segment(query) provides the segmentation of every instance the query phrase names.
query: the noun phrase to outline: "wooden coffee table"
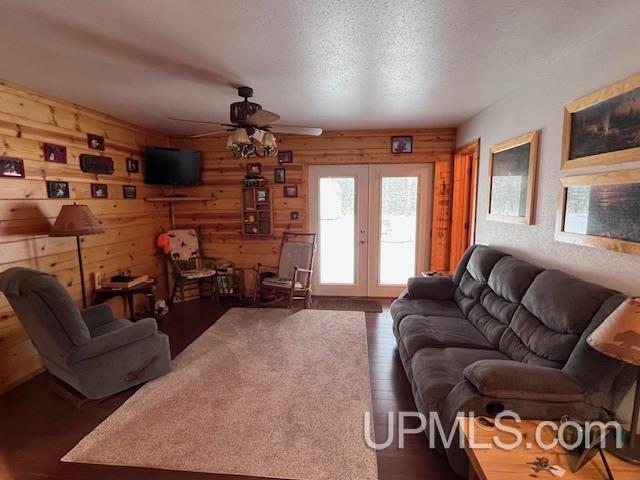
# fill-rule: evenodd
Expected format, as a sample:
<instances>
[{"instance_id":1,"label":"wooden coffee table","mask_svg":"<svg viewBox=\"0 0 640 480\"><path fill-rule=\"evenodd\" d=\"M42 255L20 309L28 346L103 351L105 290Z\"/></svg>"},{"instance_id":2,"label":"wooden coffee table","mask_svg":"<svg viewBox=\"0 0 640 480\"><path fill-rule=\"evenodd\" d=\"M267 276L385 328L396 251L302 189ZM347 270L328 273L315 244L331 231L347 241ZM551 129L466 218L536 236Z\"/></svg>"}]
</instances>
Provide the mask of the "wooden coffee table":
<instances>
[{"instance_id":1,"label":"wooden coffee table","mask_svg":"<svg viewBox=\"0 0 640 480\"><path fill-rule=\"evenodd\" d=\"M602 459L597 455L573 475L570 467L577 458L559 445L549 450L545 450L535 444L535 431L539 421L525 420L518 424L511 420L503 420L504 424L519 430L523 436L523 441L520 446L510 451L501 449L494 445L490 449L476 448L470 445L470 437L469 418L465 417L461 421L461 427L464 435L465 449L470 462L469 473L469 480L520 480L530 478L536 478L542 480L551 480L559 478L546 471L535 473L530 462L535 461L536 457L547 457L552 465L557 465L566 470L562 480L584 479L595 480L608 480L607 474ZM624 462L613 455L605 452L608 463L616 480L640 480L640 467ZM507 443L513 443L514 438L513 434L480 428L476 423L473 433L473 442L477 445L483 443L492 443L491 439L496 435ZM541 436L545 444L551 443L555 433L550 429L544 429ZM527 443L531 444L532 448L526 448Z\"/></svg>"}]
</instances>

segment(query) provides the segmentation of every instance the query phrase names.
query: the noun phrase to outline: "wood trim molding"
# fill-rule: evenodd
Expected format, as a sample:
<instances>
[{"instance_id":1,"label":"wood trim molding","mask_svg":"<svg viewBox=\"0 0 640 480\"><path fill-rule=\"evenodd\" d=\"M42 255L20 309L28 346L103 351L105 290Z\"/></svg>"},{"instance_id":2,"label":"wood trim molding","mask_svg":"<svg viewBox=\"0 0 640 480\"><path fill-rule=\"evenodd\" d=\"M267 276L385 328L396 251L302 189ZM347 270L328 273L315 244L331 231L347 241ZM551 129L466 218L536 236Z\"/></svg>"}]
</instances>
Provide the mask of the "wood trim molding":
<instances>
[{"instance_id":1,"label":"wood trim molding","mask_svg":"<svg viewBox=\"0 0 640 480\"><path fill-rule=\"evenodd\" d=\"M640 87L640 74L635 74L621 81L614 83L566 104L564 108L561 163L561 170L580 168L597 165L607 165L635 161L640 157L640 147L598 154L569 160L569 154L571 134L571 117L573 113L583 110L604 101Z\"/></svg>"},{"instance_id":2,"label":"wood trim molding","mask_svg":"<svg viewBox=\"0 0 640 480\"><path fill-rule=\"evenodd\" d=\"M640 243L629 241L598 236L570 233L564 231L565 213L567 198L567 188L573 186L584 186L617 184L640 183L640 169L627 170L562 177L560 180L560 190L558 206L556 214L556 225L555 240L561 242L598 248L624 253L640 255Z\"/></svg>"},{"instance_id":3,"label":"wood trim molding","mask_svg":"<svg viewBox=\"0 0 640 480\"><path fill-rule=\"evenodd\" d=\"M537 130L519 136L495 145L490 148L489 161L489 185L487 203L487 220L518 224L531 225L534 223L535 211L538 164L539 144L540 132ZM526 207L526 211L525 216L519 217L495 214L490 213L491 206L491 202L493 170L493 158L494 154L516 147L526 143L530 143L529 164L527 192Z\"/></svg>"}]
</instances>

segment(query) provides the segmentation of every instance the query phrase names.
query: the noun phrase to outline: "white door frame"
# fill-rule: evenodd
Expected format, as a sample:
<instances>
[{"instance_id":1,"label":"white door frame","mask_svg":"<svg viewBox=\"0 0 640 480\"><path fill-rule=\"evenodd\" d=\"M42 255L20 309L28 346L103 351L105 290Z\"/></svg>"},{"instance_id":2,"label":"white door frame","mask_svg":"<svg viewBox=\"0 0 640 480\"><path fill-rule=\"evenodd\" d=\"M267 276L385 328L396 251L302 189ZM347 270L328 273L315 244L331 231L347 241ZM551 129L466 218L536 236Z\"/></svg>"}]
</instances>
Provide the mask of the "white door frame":
<instances>
[{"instance_id":1,"label":"white door frame","mask_svg":"<svg viewBox=\"0 0 640 480\"><path fill-rule=\"evenodd\" d=\"M380 251L381 201L381 177L418 177L417 196L416 245L415 269L414 276L429 269L431 212L433 177L433 164L370 164L369 187L369 246L368 251L369 265L367 297L397 297L406 287L406 282L398 285L381 285L379 281L380 257Z\"/></svg>"},{"instance_id":2,"label":"white door frame","mask_svg":"<svg viewBox=\"0 0 640 480\"><path fill-rule=\"evenodd\" d=\"M368 191L368 184L369 172L368 165L360 165L314 165L309 167L308 175L309 187L309 223L311 230L318 234L318 244L321 240L319 209L319 203L313 200L319 198L319 179L330 177L340 178L349 177L355 178L355 204L354 265L354 281L353 285L343 284L320 284L321 249L319 245L315 259L315 267L316 271L312 277L312 286L314 295L341 296L367 296L367 251Z\"/></svg>"},{"instance_id":3,"label":"white door frame","mask_svg":"<svg viewBox=\"0 0 640 480\"><path fill-rule=\"evenodd\" d=\"M379 259L381 177L389 177L418 176L418 213L416 239L416 274L429 268L430 248L430 233L433 178L433 164L422 164L393 164L317 165L309 166L308 175L309 189L308 206L310 231L315 231L320 239L319 202L317 202L319 191L319 179L330 177L354 177L356 181L354 253L355 266L355 277L353 285L320 283L320 264L321 248L317 252L312 283L314 295L388 297L396 297L407 285L380 285L378 281Z\"/></svg>"}]
</instances>

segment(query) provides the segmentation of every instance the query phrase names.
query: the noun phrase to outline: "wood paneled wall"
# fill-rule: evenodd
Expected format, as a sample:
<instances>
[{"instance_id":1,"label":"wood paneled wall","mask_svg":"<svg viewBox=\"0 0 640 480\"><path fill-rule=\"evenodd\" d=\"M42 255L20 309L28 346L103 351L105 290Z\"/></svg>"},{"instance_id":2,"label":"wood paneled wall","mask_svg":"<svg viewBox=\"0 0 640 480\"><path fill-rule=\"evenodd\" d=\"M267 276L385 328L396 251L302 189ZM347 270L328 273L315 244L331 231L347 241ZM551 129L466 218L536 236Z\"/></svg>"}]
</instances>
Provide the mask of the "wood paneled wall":
<instances>
[{"instance_id":1,"label":"wood paneled wall","mask_svg":"<svg viewBox=\"0 0 640 480\"><path fill-rule=\"evenodd\" d=\"M242 213L241 196L242 180L246 172L246 161L233 158L225 148L226 136L195 140L185 139L172 139L171 144L176 147L201 150L204 154L203 186L182 189L184 194L215 197L212 201L175 205L176 223L178 228L199 228L205 254L229 260L242 267L250 267L259 262L272 265L277 263L282 232L286 230L297 232L308 231L308 196L307 174L309 165L326 164L414 163L429 162L436 163L434 197L434 240L432 244L432 267L444 270L448 270L448 219L450 219L451 163L455 140L455 129L446 128L411 131L361 131L325 132L321 137L278 136L279 150L293 152L293 163L281 165L286 169L286 185L297 185L299 197L286 199L283 195L283 184L273 184L274 169L280 166L274 158L251 160L262 164L262 173L271 188L274 220L274 236L266 238L243 238L241 234ZM390 140L392 135L413 135L413 154L390 154ZM290 214L294 211L300 212L299 220L291 220ZM253 286L253 278L246 278L247 287Z\"/></svg>"},{"instance_id":2,"label":"wood paneled wall","mask_svg":"<svg viewBox=\"0 0 640 480\"><path fill-rule=\"evenodd\" d=\"M161 228L169 225L167 205L146 203L143 197L159 195L159 188L143 185L142 173L127 173L125 162L127 157L140 159L141 147L152 144L167 145L168 137L145 130L91 110L24 89L0 81L0 155L24 159L26 175L25 179L0 177L0 271L16 266L26 266L54 274L67 288L80 306L81 300L75 238L49 238L48 233L62 205L76 201L88 205L105 228L105 234L83 237L83 248L88 296L92 297L94 272L100 272L107 277L122 271L149 274L159 279L161 291L166 283L166 269L163 257L157 254L155 239ZM0 394L41 371L41 364L32 345L4 296L0 294ZM84 174L79 168L79 155L84 153L105 155L114 159L115 171L113 175ZM43 147L44 142L67 146L67 165L44 161ZM71 199L47 199L46 180L69 181ZM87 148L87 132L105 136L106 150L101 152ZM91 199L90 183L107 183L109 190L109 199ZM122 188L124 184L137 185L137 199L123 199ZM117 314L124 314L122 300L115 299L111 302Z\"/></svg>"}]
</instances>

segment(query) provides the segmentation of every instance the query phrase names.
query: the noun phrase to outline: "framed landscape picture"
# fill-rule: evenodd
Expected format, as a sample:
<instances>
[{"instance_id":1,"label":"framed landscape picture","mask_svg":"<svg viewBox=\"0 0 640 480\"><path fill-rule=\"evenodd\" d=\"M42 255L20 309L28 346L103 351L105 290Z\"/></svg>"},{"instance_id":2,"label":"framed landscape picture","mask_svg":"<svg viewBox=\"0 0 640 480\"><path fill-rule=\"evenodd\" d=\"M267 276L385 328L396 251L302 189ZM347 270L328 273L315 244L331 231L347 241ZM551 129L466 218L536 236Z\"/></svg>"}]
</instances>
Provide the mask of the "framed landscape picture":
<instances>
[{"instance_id":1,"label":"framed landscape picture","mask_svg":"<svg viewBox=\"0 0 640 480\"><path fill-rule=\"evenodd\" d=\"M561 177L561 200L557 214L555 239L558 241L635 254L640 254L640 169L603 173Z\"/></svg>"},{"instance_id":2,"label":"framed landscape picture","mask_svg":"<svg viewBox=\"0 0 640 480\"><path fill-rule=\"evenodd\" d=\"M489 176L490 182L488 206L489 205L488 219L498 221L531 225L534 219L536 184L538 156L539 132L534 131L493 146L490 150L489 167Z\"/></svg>"},{"instance_id":3,"label":"framed landscape picture","mask_svg":"<svg viewBox=\"0 0 640 480\"><path fill-rule=\"evenodd\" d=\"M565 105L562 156L562 169L568 169L596 165L603 165L638 160L640 153L640 73L588 95Z\"/></svg>"},{"instance_id":4,"label":"framed landscape picture","mask_svg":"<svg viewBox=\"0 0 640 480\"><path fill-rule=\"evenodd\" d=\"M130 185L123 185L123 197L126 199L135 199L136 197L136 186Z\"/></svg>"}]
</instances>

